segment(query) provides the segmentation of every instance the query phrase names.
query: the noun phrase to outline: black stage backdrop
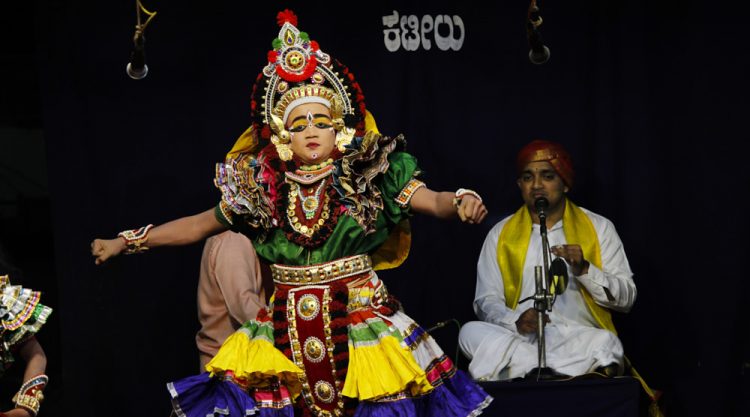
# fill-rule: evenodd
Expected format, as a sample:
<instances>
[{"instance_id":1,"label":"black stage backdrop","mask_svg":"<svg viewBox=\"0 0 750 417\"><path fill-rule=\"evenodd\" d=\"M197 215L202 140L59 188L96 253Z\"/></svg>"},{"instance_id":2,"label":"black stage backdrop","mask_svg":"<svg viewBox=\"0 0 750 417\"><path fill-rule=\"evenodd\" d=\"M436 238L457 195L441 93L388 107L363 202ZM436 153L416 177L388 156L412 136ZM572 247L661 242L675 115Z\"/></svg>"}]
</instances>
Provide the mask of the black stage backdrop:
<instances>
[{"instance_id":1,"label":"black stage backdrop","mask_svg":"<svg viewBox=\"0 0 750 417\"><path fill-rule=\"evenodd\" d=\"M59 345L51 342L61 369L51 386L59 403L46 403L46 416L94 416L169 415L166 382L198 372L198 359L193 337L198 328L195 297L201 244L155 250L140 256L121 257L97 268L88 252L91 240L150 223L156 224L211 208L220 198L212 183L214 168L249 123L249 91L278 31L274 15L286 6L296 11L302 29L326 51L349 66L363 87L367 104L385 135L405 134L410 152L416 155L431 189L473 188L482 194L491 214L479 227L415 216L411 254L403 266L380 274L411 316L426 327L445 320L471 321L477 255L489 228L520 205L514 170L514 154L528 140L542 138L563 142L573 154L579 179L570 196L579 204L612 219L624 243L640 294L631 314L615 316L627 354L652 386L662 390L669 415L747 415L748 375L748 313L742 302L747 295L745 197L749 187L744 129L747 47L737 38L744 32L732 9L713 2L593 1L540 2L545 42L551 50L550 62L535 66L529 62L525 31L527 2L330 2L146 1L145 7L159 12L146 32L147 78L136 82L125 75L135 20L134 1L49 1L37 1L35 24L54 227L58 300L51 300L61 327ZM456 352L457 327L450 325L433 332L448 354ZM417 35L411 29L399 42L385 31L411 27L436 26Z\"/></svg>"}]
</instances>

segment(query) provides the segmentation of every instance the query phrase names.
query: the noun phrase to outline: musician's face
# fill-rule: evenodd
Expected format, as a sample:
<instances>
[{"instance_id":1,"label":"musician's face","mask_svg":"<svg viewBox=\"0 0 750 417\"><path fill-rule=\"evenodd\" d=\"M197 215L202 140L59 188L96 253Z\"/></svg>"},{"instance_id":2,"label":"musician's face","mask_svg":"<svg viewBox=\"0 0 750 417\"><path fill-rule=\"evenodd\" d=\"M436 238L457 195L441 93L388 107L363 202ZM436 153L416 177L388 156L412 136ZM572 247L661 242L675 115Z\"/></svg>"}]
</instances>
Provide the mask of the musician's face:
<instances>
[{"instance_id":1,"label":"musician's face","mask_svg":"<svg viewBox=\"0 0 750 417\"><path fill-rule=\"evenodd\" d=\"M291 142L290 147L293 153L306 164L317 164L328 159L334 148L336 132L333 127L329 108L319 103L306 103L295 107L290 113L287 119L286 128L291 134Z\"/></svg>"},{"instance_id":2,"label":"musician's face","mask_svg":"<svg viewBox=\"0 0 750 417\"><path fill-rule=\"evenodd\" d=\"M559 207L564 200L565 193L569 192L569 189L550 163L546 161L539 161L537 162L531 162L524 167L517 181L524 202L531 211L535 213L535 208L534 203L538 198L543 197L549 201L549 211L552 212Z\"/></svg>"}]
</instances>

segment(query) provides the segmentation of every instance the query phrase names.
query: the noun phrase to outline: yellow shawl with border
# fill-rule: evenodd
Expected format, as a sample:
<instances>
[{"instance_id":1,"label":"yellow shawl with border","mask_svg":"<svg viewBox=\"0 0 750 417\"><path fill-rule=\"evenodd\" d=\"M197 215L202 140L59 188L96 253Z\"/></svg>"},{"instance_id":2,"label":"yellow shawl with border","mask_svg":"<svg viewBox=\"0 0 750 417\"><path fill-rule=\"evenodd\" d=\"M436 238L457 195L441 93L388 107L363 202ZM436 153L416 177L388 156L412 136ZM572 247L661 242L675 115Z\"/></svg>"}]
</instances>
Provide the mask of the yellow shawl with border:
<instances>
[{"instance_id":1,"label":"yellow shawl with border","mask_svg":"<svg viewBox=\"0 0 750 417\"><path fill-rule=\"evenodd\" d=\"M497 260L503 277L506 305L512 309L516 308L520 297L523 269L532 231L532 220L526 206L522 206L511 218L506 224L500 234L497 249ZM598 237L591 221L583 211L566 198L566 205L563 216L563 229L567 242L581 245L585 259L598 268L602 269L601 252ZM607 309L596 304L589 292L581 285L580 290L588 309L600 327L617 334L610 313Z\"/></svg>"}]
</instances>

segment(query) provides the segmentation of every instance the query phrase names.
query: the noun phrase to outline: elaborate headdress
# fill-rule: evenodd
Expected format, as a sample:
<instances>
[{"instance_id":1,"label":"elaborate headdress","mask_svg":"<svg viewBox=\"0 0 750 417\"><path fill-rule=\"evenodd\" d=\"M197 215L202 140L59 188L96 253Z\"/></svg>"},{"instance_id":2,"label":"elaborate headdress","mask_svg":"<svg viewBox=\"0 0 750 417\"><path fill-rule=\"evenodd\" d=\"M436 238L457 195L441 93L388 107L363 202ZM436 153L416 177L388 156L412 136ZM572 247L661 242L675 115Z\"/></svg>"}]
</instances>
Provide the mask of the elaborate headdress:
<instances>
[{"instance_id":1,"label":"elaborate headdress","mask_svg":"<svg viewBox=\"0 0 750 417\"><path fill-rule=\"evenodd\" d=\"M574 175L572 160L569 154L562 145L554 142L543 140L534 140L523 147L519 152L517 156L517 170L520 175L525 166L531 162L545 161L550 163L566 185L571 189L573 185Z\"/></svg>"},{"instance_id":2,"label":"elaborate headdress","mask_svg":"<svg viewBox=\"0 0 750 417\"><path fill-rule=\"evenodd\" d=\"M268 63L259 75L253 88L251 107L252 126L243 135L230 153L255 149L261 141L271 141L275 146L281 160L290 160L292 155L289 145L291 137L285 126L286 119L293 108L301 104L314 102L323 104L330 108L334 128L336 132L336 145L341 152L355 135L363 135L365 131L365 113L364 96L352 73L343 65L321 50L317 42L310 39L308 34L297 29L297 17L288 9L277 14L277 22L281 28L277 38L272 41L273 50L267 52Z\"/></svg>"}]
</instances>

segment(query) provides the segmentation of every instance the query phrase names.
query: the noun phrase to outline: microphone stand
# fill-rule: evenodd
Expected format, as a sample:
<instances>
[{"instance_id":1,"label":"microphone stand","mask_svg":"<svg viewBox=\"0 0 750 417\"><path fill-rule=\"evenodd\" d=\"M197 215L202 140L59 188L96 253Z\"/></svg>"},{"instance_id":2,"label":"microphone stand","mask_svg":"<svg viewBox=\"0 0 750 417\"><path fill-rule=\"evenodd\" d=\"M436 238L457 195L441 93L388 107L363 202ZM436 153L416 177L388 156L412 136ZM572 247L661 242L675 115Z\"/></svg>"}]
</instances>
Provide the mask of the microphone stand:
<instances>
[{"instance_id":1,"label":"microphone stand","mask_svg":"<svg viewBox=\"0 0 750 417\"><path fill-rule=\"evenodd\" d=\"M545 333L544 329L545 323L544 318L547 312L551 312L554 296L550 291L548 286L549 280L549 272L551 255L547 237L546 214L543 210L539 210L538 213L540 221L540 231L542 242L542 248L543 266L539 265L535 266L535 277L536 291L534 297L534 307L537 312L537 323L538 367L529 374L536 374L537 380L554 378L558 374L546 366L546 350Z\"/></svg>"}]
</instances>

